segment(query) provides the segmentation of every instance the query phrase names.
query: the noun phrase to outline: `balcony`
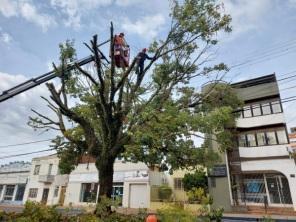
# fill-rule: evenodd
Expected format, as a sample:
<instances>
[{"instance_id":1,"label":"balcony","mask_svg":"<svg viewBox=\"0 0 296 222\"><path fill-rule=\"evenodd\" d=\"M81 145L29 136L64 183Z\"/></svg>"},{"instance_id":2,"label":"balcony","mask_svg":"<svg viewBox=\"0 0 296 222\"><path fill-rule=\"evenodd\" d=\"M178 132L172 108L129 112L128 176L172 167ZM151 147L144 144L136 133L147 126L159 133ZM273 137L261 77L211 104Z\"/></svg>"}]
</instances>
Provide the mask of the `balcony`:
<instances>
[{"instance_id":1,"label":"balcony","mask_svg":"<svg viewBox=\"0 0 296 222\"><path fill-rule=\"evenodd\" d=\"M285 123L284 114L282 113L275 113L277 114L264 115L252 117L244 118L238 118L236 121L236 126L239 128L247 128L263 126L271 125L276 124Z\"/></svg>"},{"instance_id":2,"label":"balcony","mask_svg":"<svg viewBox=\"0 0 296 222\"><path fill-rule=\"evenodd\" d=\"M54 175L39 175L38 181L40 182L47 183L52 183L54 180Z\"/></svg>"},{"instance_id":3,"label":"balcony","mask_svg":"<svg viewBox=\"0 0 296 222\"><path fill-rule=\"evenodd\" d=\"M241 158L257 158L272 157L289 156L288 148L286 147L290 146L287 144L283 144L285 145L273 145L267 146L249 147L239 147L239 153Z\"/></svg>"}]
</instances>

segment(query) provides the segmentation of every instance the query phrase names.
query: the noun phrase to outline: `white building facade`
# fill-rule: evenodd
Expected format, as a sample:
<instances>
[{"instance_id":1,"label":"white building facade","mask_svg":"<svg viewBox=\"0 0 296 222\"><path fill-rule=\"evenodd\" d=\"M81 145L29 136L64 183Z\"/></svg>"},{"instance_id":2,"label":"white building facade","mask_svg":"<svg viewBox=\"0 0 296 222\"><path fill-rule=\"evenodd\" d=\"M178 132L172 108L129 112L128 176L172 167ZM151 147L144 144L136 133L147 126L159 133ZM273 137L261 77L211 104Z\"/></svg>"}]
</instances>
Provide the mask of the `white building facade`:
<instances>
[{"instance_id":1,"label":"white building facade","mask_svg":"<svg viewBox=\"0 0 296 222\"><path fill-rule=\"evenodd\" d=\"M12 162L12 163L0 166L0 203L3 204L17 204L15 205L22 204L22 203L24 196L25 189L29 175L30 169L31 164L27 162Z\"/></svg>"},{"instance_id":2,"label":"white building facade","mask_svg":"<svg viewBox=\"0 0 296 222\"><path fill-rule=\"evenodd\" d=\"M113 185L112 198L119 200L121 206L129 208L149 208L150 204L150 189L151 185L161 185L161 173L152 171L143 163L132 163L116 160L114 167ZM90 203L96 203L99 189L98 180L98 172L94 163L80 163L71 173L69 176L69 181L66 194L65 205L80 206L84 206Z\"/></svg>"},{"instance_id":3,"label":"white building facade","mask_svg":"<svg viewBox=\"0 0 296 222\"><path fill-rule=\"evenodd\" d=\"M296 167L295 160L291 157L288 135L279 91L276 79L275 74L265 76L237 83L232 85L240 98L244 101L244 106L240 116L236 122L236 128L234 133L237 138L237 146L228 152L223 158L227 173L221 177L211 177L210 182L210 191L218 201L216 202L224 203L227 209L238 207L244 207L247 211L252 206L282 208L288 208L296 210Z\"/></svg>"},{"instance_id":4,"label":"white building facade","mask_svg":"<svg viewBox=\"0 0 296 222\"><path fill-rule=\"evenodd\" d=\"M32 159L32 164L28 181L25 191L24 198L23 202L25 203L27 200L40 202L48 205L52 205L56 204L63 205L64 203L66 189L68 181L68 175L63 175L59 174L58 164L59 162L57 155L50 155L48 156L40 157Z\"/></svg>"}]
</instances>

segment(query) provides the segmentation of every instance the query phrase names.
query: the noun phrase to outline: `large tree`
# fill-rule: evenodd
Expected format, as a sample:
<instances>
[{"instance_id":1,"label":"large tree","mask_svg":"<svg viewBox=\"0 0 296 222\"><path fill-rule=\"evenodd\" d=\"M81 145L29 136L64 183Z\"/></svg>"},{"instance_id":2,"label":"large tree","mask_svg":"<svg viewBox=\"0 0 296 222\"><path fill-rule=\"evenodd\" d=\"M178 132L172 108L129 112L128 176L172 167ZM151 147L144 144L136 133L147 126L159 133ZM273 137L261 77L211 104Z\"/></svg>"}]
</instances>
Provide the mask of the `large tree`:
<instances>
[{"instance_id":1,"label":"large tree","mask_svg":"<svg viewBox=\"0 0 296 222\"><path fill-rule=\"evenodd\" d=\"M135 69L137 58L132 59L127 69L119 69L115 67L114 56L111 52L110 64L105 63L98 48L98 41L95 35L88 46L93 56L95 69L91 71L77 65L75 70L68 71L67 64L75 60L75 52L72 42L68 41L60 45L61 51L61 65L55 66L56 72L61 78L60 84L46 83L50 93L50 99L43 97L49 108L57 115L55 120L46 115L34 110L36 116L30 118L29 124L36 128L58 130L62 136L58 136L54 141L61 159L60 166L65 173L72 170L77 158L83 155L92 156L99 173L99 196L111 197L114 170L113 166L116 158L122 156L128 161L143 161L149 166L159 165L163 169L173 170L213 162L216 157L206 146L196 147L193 137L202 137L200 133L215 133L219 141L227 147L230 141L225 126L233 121L232 111L238 104L237 100L226 101L218 106L207 101L212 90L207 90L205 94L197 91L190 80L214 76L218 73L227 71L227 67L222 63L209 66L210 49L217 44L217 34L231 31L230 25L231 19L229 15L224 14L220 4L213 0L185 0L182 4L171 0L172 6L170 17L171 19L166 38L152 42L148 51L153 55L153 59L147 63L143 73L136 74ZM113 52L113 27L111 24L110 33L110 51ZM216 84L212 84L211 89L215 88Z\"/></svg>"}]
</instances>

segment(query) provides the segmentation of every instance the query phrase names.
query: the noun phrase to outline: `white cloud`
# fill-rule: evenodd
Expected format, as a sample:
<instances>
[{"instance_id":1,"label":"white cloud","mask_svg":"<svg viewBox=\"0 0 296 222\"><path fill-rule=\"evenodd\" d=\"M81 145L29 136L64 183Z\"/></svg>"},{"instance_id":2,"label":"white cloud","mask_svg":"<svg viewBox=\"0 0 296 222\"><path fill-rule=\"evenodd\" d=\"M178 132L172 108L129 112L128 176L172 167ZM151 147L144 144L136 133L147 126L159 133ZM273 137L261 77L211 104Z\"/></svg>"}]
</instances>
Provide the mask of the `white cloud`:
<instances>
[{"instance_id":1,"label":"white cloud","mask_svg":"<svg viewBox=\"0 0 296 222\"><path fill-rule=\"evenodd\" d=\"M162 27L165 23L165 18L164 16L160 14L156 14L156 15L142 17L142 18L138 20L133 23L127 18L125 18L122 27L124 30L130 33L134 33L139 35L142 37L147 38L147 39L156 37L157 35L160 31Z\"/></svg>"},{"instance_id":2,"label":"white cloud","mask_svg":"<svg viewBox=\"0 0 296 222\"><path fill-rule=\"evenodd\" d=\"M143 1L141 0L116 0L115 4L119 6L124 6L124 7L136 4L140 4L139 3Z\"/></svg>"},{"instance_id":3,"label":"white cloud","mask_svg":"<svg viewBox=\"0 0 296 222\"><path fill-rule=\"evenodd\" d=\"M89 15L87 11L92 10L100 6L107 6L111 4L113 0L51 0L51 5L56 9L60 9L63 14L67 16L67 17L64 21L65 26L74 28L75 29L79 29L81 26L81 19L83 15Z\"/></svg>"},{"instance_id":4,"label":"white cloud","mask_svg":"<svg viewBox=\"0 0 296 222\"><path fill-rule=\"evenodd\" d=\"M21 17L30 22L42 28L43 31L47 31L49 27L57 25L55 20L52 16L39 12L35 5L34 5L32 1L28 0L14 0L16 1L8 0L0 0L0 12L3 16L8 17L16 16L17 17Z\"/></svg>"},{"instance_id":5,"label":"white cloud","mask_svg":"<svg viewBox=\"0 0 296 222\"><path fill-rule=\"evenodd\" d=\"M233 29L232 38L234 38L239 35L248 31L255 30L260 26L260 22L266 13L270 12L271 7L272 5L272 1L268 0L253 1L247 0L222 0L223 4L224 4L225 12L230 14L232 18L232 23Z\"/></svg>"},{"instance_id":6,"label":"white cloud","mask_svg":"<svg viewBox=\"0 0 296 222\"><path fill-rule=\"evenodd\" d=\"M17 2L9 0L0 0L0 10L1 14L2 14L6 17L16 16L18 14L17 11L17 6L18 8Z\"/></svg>"},{"instance_id":7,"label":"white cloud","mask_svg":"<svg viewBox=\"0 0 296 222\"><path fill-rule=\"evenodd\" d=\"M9 44L13 39L9 33L3 31L1 27L0 28L0 42L2 42L6 44Z\"/></svg>"}]
</instances>

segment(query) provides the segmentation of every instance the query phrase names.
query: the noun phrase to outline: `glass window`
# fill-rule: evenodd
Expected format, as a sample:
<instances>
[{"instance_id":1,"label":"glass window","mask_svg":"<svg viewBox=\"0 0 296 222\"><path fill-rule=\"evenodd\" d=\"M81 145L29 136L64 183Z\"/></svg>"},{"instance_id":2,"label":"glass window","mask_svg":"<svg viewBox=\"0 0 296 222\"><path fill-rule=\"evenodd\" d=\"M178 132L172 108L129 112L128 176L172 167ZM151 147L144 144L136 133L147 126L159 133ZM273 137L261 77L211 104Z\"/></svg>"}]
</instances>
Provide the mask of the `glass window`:
<instances>
[{"instance_id":1,"label":"glass window","mask_svg":"<svg viewBox=\"0 0 296 222\"><path fill-rule=\"evenodd\" d=\"M98 188L98 184L96 183L83 183L81 187L80 202L96 202L96 197Z\"/></svg>"},{"instance_id":2,"label":"glass window","mask_svg":"<svg viewBox=\"0 0 296 222\"><path fill-rule=\"evenodd\" d=\"M174 188L177 190L183 190L183 179L181 178L174 178Z\"/></svg>"},{"instance_id":3,"label":"glass window","mask_svg":"<svg viewBox=\"0 0 296 222\"><path fill-rule=\"evenodd\" d=\"M29 193L28 197L31 198L36 198L37 197L38 189L39 188L31 188L29 189Z\"/></svg>"},{"instance_id":4,"label":"glass window","mask_svg":"<svg viewBox=\"0 0 296 222\"><path fill-rule=\"evenodd\" d=\"M4 194L4 198L2 199L7 200L12 200L14 192L15 186L16 185L6 185L6 189Z\"/></svg>"},{"instance_id":5,"label":"glass window","mask_svg":"<svg viewBox=\"0 0 296 222\"><path fill-rule=\"evenodd\" d=\"M258 116L262 115L261 112L260 104L255 104L257 105L252 105L253 115L254 116Z\"/></svg>"},{"instance_id":6,"label":"glass window","mask_svg":"<svg viewBox=\"0 0 296 222\"><path fill-rule=\"evenodd\" d=\"M48 175L51 175L52 171L53 164L49 164L48 173Z\"/></svg>"},{"instance_id":7,"label":"glass window","mask_svg":"<svg viewBox=\"0 0 296 222\"><path fill-rule=\"evenodd\" d=\"M256 142L255 135L253 134L247 134L248 147L249 146L251 147L256 146Z\"/></svg>"},{"instance_id":8,"label":"glass window","mask_svg":"<svg viewBox=\"0 0 296 222\"><path fill-rule=\"evenodd\" d=\"M17 187L17 191L15 199L17 201L22 201L23 199L24 194L25 190L25 186L27 185L23 184L19 184Z\"/></svg>"},{"instance_id":9,"label":"glass window","mask_svg":"<svg viewBox=\"0 0 296 222\"><path fill-rule=\"evenodd\" d=\"M120 206L122 204L123 192L123 183L116 183L118 184L113 184L112 193L111 197L113 200L117 200L119 203Z\"/></svg>"},{"instance_id":10,"label":"glass window","mask_svg":"<svg viewBox=\"0 0 296 222\"><path fill-rule=\"evenodd\" d=\"M266 142L265 133L264 132L260 132L258 133L257 134L257 138L258 146L263 146L267 144Z\"/></svg>"},{"instance_id":11,"label":"glass window","mask_svg":"<svg viewBox=\"0 0 296 222\"><path fill-rule=\"evenodd\" d=\"M56 186L54 192L54 197L58 197L59 191L59 186Z\"/></svg>"},{"instance_id":12,"label":"glass window","mask_svg":"<svg viewBox=\"0 0 296 222\"><path fill-rule=\"evenodd\" d=\"M271 102L273 113L281 113L282 112L280 102L278 101L274 101L272 102Z\"/></svg>"},{"instance_id":13,"label":"glass window","mask_svg":"<svg viewBox=\"0 0 296 222\"><path fill-rule=\"evenodd\" d=\"M210 177L210 186L214 188L216 187L216 178L214 177Z\"/></svg>"},{"instance_id":14,"label":"glass window","mask_svg":"<svg viewBox=\"0 0 296 222\"><path fill-rule=\"evenodd\" d=\"M34 175L38 175L40 170L40 165L35 165L34 171Z\"/></svg>"},{"instance_id":15,"label":"glass window","mask_svg":"<svg viewBox=\"0 0 296 222\"><path fill-rule=\"evenodd\" d=\"M277 130L277 135L279 144L286 144L288 143L287 134L286 136L286 131L284 130Z\"/></svg>"},{"instance_id":16,"label":"glass window","mask_svg":"<svg viewBox=\"0 0 296 222\"><path fill-rule=\"evenodd\" d=\"M3 186L4 185L0 185L0 198L2 196Z\"/></svg>"},{"instance_id":17,"label":"glass window","mask_svg":"<svg viewBox=\"0 0 296 222\"><path fill-rule=\"evenodd\" d=\"M270 103L263 103L264 104L261 104L262 108L262 112L264 116L265 115L271 114L271 110Z\"/></svg>"},{"instance_id":18,"label":"glass window","mask_svg":"<svg viewBox=\"0 0 296 222\"><path fill-rule=\"evenodd\" d=\"M242 135L239 135L239 147L247 147L247 143L246 138L244 134L240 134Z\"/></svg>"},{"instance_id":19,"label":"glass window","mask_svg":"<svg viewBox=\"0 0 296 222\"><path fill-rule=\"evenodd\" d=\"M277 144L275 132L266 132L267 142L270 146L271 145Z\"/></svg>"},{"instance_id":20,"label":"glass window","mask_svg":"<svg viewBox=\"0 0 296 222\"><path fill-rule=\"evenodd\" d=\"M242 109L244 109L243 113L245 118L248 117L252 117L252 115L251 111L250 106L246 106Z\"/></svg>"}]
</instances>

